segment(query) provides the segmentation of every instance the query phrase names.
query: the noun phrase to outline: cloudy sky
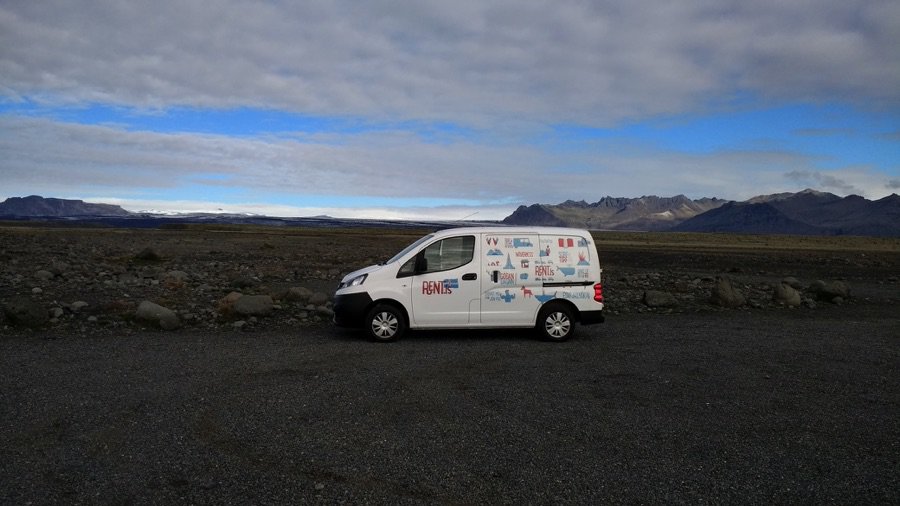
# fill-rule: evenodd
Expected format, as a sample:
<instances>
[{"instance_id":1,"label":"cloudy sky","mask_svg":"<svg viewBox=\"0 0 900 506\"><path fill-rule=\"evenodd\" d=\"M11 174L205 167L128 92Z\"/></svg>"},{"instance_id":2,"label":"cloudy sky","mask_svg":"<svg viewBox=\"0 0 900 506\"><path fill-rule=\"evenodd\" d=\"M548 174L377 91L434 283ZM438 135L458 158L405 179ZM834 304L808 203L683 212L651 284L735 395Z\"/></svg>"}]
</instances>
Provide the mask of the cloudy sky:
<instances>
[{"instance_id":1,"label":"cloudy sky","mask_svg":"<svg viewBox=\"0 0 900 506\"><path fill-rule=\"evenodd\" d=\"M241 1L1 0L0 5L0 198L33 194L120 204L129 210L218 210L292 216L321 214L376 217L502 218L520 204L652 195L746 199L756 195L808 188L878 198L900 191L900 1L891 0L492 1Z\"/></svg>"}]
</instances>

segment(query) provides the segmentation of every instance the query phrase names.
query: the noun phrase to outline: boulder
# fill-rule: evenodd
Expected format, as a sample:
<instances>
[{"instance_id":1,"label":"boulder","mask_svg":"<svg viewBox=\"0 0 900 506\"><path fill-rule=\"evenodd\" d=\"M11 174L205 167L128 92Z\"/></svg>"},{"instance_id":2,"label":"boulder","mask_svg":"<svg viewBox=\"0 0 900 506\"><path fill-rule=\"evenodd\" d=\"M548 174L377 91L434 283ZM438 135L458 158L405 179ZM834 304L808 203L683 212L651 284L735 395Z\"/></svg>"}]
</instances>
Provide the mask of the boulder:
<instances>
[{"instance_id":1,"label":"boulder","mask_svg":"<svg viewBox=\"0 0 900 506\"><path fill-rule=\"evenodd\" d=\"M231 287L239 289L251 288L257 284L255 280L249 277L244 276L240 276L232 280Z\"/></svg>"},{"instance_id":2,"label":"boulder","mask_svg":"<svg viewBox=\"0 0 900 506\"><path fill-rule=\"evenodd\" d=\"M35 274L35 278L36 278L42 281L48 281L54 278L56 276L53 272L46 270L38 270Z\"/></svg>"},{"instance_id":3,"label":"boulder","mask_svg":"<svg viewBox=\"0 0 900 506\"><path fill-rule=\"evenodd\" d=\"M284 296L285 300L299 302L304 305L308 303L310 298L313 294L312 291L307 288L303 287L291 287Z\"/></svg>"},{"instance_id":4,"label":"boulder","mask_svg":"<svg viewBox=\"0 0 900 506\"><path fill-rule=\"evenodd\" d=\"M177 315L172 310L149 301L144 300L140 303L136 310L135 317L138 320L156 325L165 330L173 330L180 327L180 321Z\"/></svg>"},{"instance_id":5,"label":"boulder","mask_svg":"<svg viewBox=\"0 0 900 506\"><path fill-rule=\"evenodd\" d=\"M238 314L246 316L265 316L272 313L274 303L272 297L268 295L243 295L236 300L234 304L234 311Z\"/></svg>"},{"instance_id":6,"label":"boulder","mask_svg":"<svg viewBox=\"0 0 900 506\"><path fill-rule=\"evenodd\" d=\"M774 290L772 299L777 303L791 307L801 306L802 300L799 292L790 285L783 281L783 282L777 285Z\"/></svg>"},{"instance_id":7,"label":"boulder","mask_svg":"<svg viewBox=\"0 0 900 506\"><path fill-rule=\"evenodd\" d=\"M826 282L819 280L813 283L809 288L809 292L816 296L817 299L821 301L833 302L837 299L840 298L842 302L850 297L850 290L848 286L841 281L836 281Z\"/></svg>"},{"instance_id":8,"label":"boulder","mask_svg":"<svg viewBox=\"0 0 900 506\"><path fill-rule=\"evenodd\" d=\"M741 292L732 286L730 279L724 276L717 276L711 293L710 302L715 305L728 308L733 308L742 306L746 303L746 299Z\"/></svg>"},{"instance_id":9,"label":"boulder","mask_svg":"<svg viewBox=\"0 0 900 506\"><path fill-rule=\"evenodd\" d=\"M153 248L147 247L140 251L134 258L138 260L147 261L157 261L162 260L160 256Z\"/></svg>"},{"instance_id":10,"label":"boulder","mask_svg":"<svg viewBox=\"0 0 900 506\"><path fill-rule=\"evenodd\" d=\"M42 304L27 297L16 297L7 302L3 307L3 312L10 323L15 326L33 328L41 327L49 321L49 315L47 310Z\"/></svg>"},{"instance_id":11,"label":"boulder","mask_svg":"<svg viewBox=\"0 0 900 506\"><path fill-rule=\"evenodd\" d=\"M667 292L656 290L648 290L644 292L642 299L643 303L649 307L674 307L678 304L676 298L671 294Z\"/></svg>"},{"instance_id":12,"label":"boulder","mask_svg":"<svg viewBox=\"0 0 900 506\"><path fill-rule=\"evenodd\" d=\"M243 297L242 293L233 291L226 295L226 296L219 300L218 305L218 311L222 314L227 316L232 314L235 312L234 308L235 304L239 299Z\"/></svg>"},{"instance_id":13,"label":"boulder","mask_svg":"<svg viewBox=\"0 0 900 506\"><path fill-rule=\"evenodd\" d=\"M309 297L308 304L316 306L324 306L329 300L328 296L322 292L315 292Z\"/></svg>"},{"instance_id":14,"label":"boulder","mask_svg":"<svg viewBox=\"0 0 900 506\"><path fill-rule=\"evenodd\" d=\"M782 279L781 283L787 285L792 288L796 290L803 290L803 285L797 278L792 276L789 276Z\"/></svg>"}]
</instances>

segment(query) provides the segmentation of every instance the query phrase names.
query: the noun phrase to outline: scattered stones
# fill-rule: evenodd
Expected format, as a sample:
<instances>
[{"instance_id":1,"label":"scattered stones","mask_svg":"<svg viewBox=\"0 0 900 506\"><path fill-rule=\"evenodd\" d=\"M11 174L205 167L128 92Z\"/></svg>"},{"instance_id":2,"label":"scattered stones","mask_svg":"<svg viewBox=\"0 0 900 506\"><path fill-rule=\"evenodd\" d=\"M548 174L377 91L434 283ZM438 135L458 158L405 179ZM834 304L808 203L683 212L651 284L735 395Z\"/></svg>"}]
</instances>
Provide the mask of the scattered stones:
<instances>
[{"instance_id":1,"label":"scattered stones","mask_svg":"<svg viewBox=\"0 0 900 506\"><path fill-rule=\"evenodd\" d=\"M10 323L15 326L31 328L38 328L49 322L49 315L47 310L42 304L27 297L20 296L12 299L3 306L3 312Z\"/></svg>"},{"instance_id":2,"label":"scattered stones","mask_svg":"<svg viewBox=\"0 0 900 506\"><path fill-rule=\"evenodd\" d=\"M653 308L669 308L677 306L677 300L673 295L667 292L656 290L646 290L643 295L642 302L647 306Z\"/></svg>"},{"instance_id":3,"label":"scattered stones","mask_svg":"<svg viewBox=\"0 0 900 506\"><path fill-rule=\"evenodd\" d=\"M218 312L224 316L229 316L235 312L234 307L237 300L244 296L240 292L236 292L232 291L224 297L218 302Z\"/></svg>"},{"instance_id":4,"label":"scattered stones","mask_svg":"<svg viewBox=\"0 0 900 506\"><path fill-rule=\"evenodd\" d=\"M715 305L727 308L735 308L745 305L746 300L742 293L737 289L733 287L729 278L724 276L717 276L715 282L710 298L710 302Z\"/></svg>"},{"instance_id":5,"label":"scattered stones","mask_svg":"<svg viewBox=\"0 0 900 506\"><path fill-rule=\"evenodd\" d=\"M172 310L152 302L146 300L140 303L135 313L135 318L141 321L157 325L164 330L174 330L180 327L180 321L178 317Z\"/></svg>"}]
</instances>

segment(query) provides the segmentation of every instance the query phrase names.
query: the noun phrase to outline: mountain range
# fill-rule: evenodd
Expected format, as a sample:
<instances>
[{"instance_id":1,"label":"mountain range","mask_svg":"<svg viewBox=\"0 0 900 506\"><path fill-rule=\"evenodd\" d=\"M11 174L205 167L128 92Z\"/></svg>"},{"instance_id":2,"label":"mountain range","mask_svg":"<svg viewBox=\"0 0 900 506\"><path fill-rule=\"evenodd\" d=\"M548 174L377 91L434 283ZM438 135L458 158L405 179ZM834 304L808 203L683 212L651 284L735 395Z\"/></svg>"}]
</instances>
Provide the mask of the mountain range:
<instances>
[{"instance_id":1,"label":"mountain range","mask_svg":"<svg viewBox=\"0 0 900 506\"><path fill-rule=\"evenodd\" d=\"M672 197L645 196L637 198L605 197L594 203L570 200L559 204L536 204L520 207L501 222L510 225L564 226L600 230L711 232L762 234L900 236L900 196L895 194L873 201L854 195L842 197L829 193L808 189L797 193L782 193L758 196L742 202L710 198L693 200L683 195ZM27 219L73 220L127 227L153 227L181 223L226 223L277 226L419 226L433 228L445 228L449 226L487 224L489 222L393 222L382 220L349 220L326 217L286 218L205 213L173 216L162 216L150 213L132 213L116 205L88 203L82 201L33 196L11 197L0 203L0 218Z\"/></svg>"},{"instance_id":2,"label":"mountain range","mask_svg":"<svg viewBox=\"0 0 900 506\"><path fill-rule=\"evenodd\" d=\"M68 217L91 216L126 216L132 214L118 205L87 203L81 200L75 200L52 198L45 198L35 195L24 197L10 197L0 204L0 216L19 217Z\"/></svg>"},{"instance_id":3,"label":"mountain range","mask_svg":"<svg viewBox=\"0 0 900 506\"><path fill-rule=\"evenodd\" d=\"M620 198L606 197L595 203L567 201L556 205L537 204L520 207L504 220L504 224L566 226L602 230L721 232L756 234L837 235L900 236L900 197L896 194L874 201L855 195L840 197L834 194L808 189L800 192L763 195L741 202L710 198L692 200L682 195L674 197L645 196L638 198Z\"/></svg>"}]
</instances>

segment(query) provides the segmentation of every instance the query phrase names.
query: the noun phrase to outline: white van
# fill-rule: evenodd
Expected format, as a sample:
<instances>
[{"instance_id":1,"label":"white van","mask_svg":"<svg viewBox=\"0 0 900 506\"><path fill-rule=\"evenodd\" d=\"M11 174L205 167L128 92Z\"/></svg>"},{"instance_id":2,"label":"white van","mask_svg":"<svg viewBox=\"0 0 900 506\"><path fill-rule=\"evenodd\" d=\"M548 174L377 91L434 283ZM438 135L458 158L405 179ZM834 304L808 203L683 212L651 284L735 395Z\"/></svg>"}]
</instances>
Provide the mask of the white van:
<instances>
[{"instance_id":1,"label":"white van","mask_svg":"<svg viewBox=\"0 0 900 506\"><path fill-rule=\"evenodd\" d=\"M603 322L603 299L600 268L596 247L589 232L575 229L542 227L480 227L442 230L421 238L382 264L352 272L343 278L335 295L334 321L337 326L364 328L376 341L393 341L408 329L485 328L536 327L547 340L560 341L568 339L574 331L574 323L590 324Z\"/></svg>"}]
</instances>

